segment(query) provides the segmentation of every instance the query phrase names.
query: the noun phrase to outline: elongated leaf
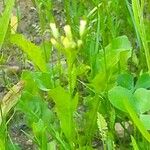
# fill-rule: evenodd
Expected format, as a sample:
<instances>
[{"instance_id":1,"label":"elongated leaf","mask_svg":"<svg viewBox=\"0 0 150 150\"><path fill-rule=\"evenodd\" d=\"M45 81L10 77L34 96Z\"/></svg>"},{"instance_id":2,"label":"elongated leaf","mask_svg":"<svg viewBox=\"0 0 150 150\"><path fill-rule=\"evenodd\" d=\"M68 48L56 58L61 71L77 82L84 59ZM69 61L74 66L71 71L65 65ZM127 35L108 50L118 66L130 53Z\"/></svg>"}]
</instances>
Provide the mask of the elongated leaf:
<instances>
[{"instance_id":1,"label":"elongated leaf","mask_svg":"<svg viewBox=\"0 0 150 150\"><path fill-rule=\"evenodd\" d=\"M46 61L44 59L44 57L43 57L41 48L37 46L29 41L22 35L18 34L13 34L15 35L11 35L10 39L11 43L15 44L16 45L22 49L28 56L33 62L35 66L37 66L41 71L46 72L47 72Z\"/></svg>"},{"instance_id":2,"label":"elongated leaf","mask_svg":"<svg viewBox=\"0 0 150 150\"><path fill-rule=\"evenodd\" d=\"M74 126L73 117L73 113L75 110L77 106L78 101L78 97L77 95L72 99L71 100L70 94L65 91L62 87L58 87L54 89L49 92L50 95L53 99L56 104L56 108L57 114L61 124L61 127L64 133L68 140L69 141L73 140L75 131Z\"/></svg>"},{"instance_id":3,"label":"elongated leaf","mask_svg":"<svg viewBox=\"0 0 150 150\"><path fill-rule=\"evenodd\" d=\"M5 38L6 33L8 28L9 22L11 15L12 10L14 5L15 0L7 0L6 7L1 18L0 19L0 50L1 48Z\"/></svg>"},{"instance_id":4,"label":"elongated leaf","mask_svg":"<svg viewBox=\"0 0 150 150\"><path fill-rule=\"evenodd\" d=\"M148 70L150 73L150 57L149 46L147 40L147 34L145 29L144 18L143 14L144 10L142 9L145 8L141 5L145 4L143 2L145 1L140 2L140 0L132 0L132 6L135 22L135 24L140 36L141 40L144 50L147 64Z\"/></svg>"},{"instance_id":5,"label":"elongated leaf","mask_svg":"<svg viewBox=\"0 0 150 150\"><path fill-rule=\"evenodd\" d=\"M138 117L136 113L132 107L132 105L130 105L129 101L125 98L122 99L124 103L124 105L131 118L133 122L139 130L145 139L149 142L150 142L150 135L141 121Z\"/></svg>"},{"instance_id":6,"label":"elongated leaf","mask_svg":"<svg viewBox=\"0 0 150 150\"><path fill-rule=\"evenodd\" d=\"M131 136L132 144L134 150L139 150L138 146L137 145L136 141L133 136Z\"/></svg>"}]
</instances>

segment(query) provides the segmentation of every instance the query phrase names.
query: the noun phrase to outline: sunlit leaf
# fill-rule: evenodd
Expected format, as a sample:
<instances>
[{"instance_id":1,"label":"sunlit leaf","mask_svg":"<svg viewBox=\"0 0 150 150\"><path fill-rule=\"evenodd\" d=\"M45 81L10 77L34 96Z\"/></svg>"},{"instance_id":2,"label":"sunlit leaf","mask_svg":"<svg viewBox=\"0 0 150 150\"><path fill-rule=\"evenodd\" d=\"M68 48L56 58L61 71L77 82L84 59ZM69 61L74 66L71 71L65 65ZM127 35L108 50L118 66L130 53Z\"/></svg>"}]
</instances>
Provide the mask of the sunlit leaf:
<instances>
[{"instance_id":1,"label":"sunlit leaf","mask_svg":"<svg viewBox=\"0 0 150 150\"><path fill-rule=\"evenodd\" d=\"M6 7L2 15L2 17L0 17L0 50L1 48L5 38L6 33L8 28L9 22L11 15L12 10L14 5L15 0L7 0Z\"/></svg>"},{"instance_id":2,"label":"sunlit leaf","mask_svg":"<svg viewBox=\"0 0 150 150\"><path fill-rule=\"evenodd\" d=\"M150 91L143 88L140 88L136 90L134 94L135 98L136 98L135 105L139 113L145 113L145 112L150 110Z\"/></svg>"},{"instance_id":3,"label":"sunlit leaf","mask_svg":"<svg viewBox=\"0 0 150 150\"><path fill-rule=\"evenodd\" d=\"M140 114L140 119L141 121L144 125L147 130L150 130L150 115L146 114L142 114L141 116Z\"/></svg>"},{"instance_id":4,"label":"sunlit leaf","mask_svg":"<svg viewBox=\"0 0 150 150\"><path fill-rule=\"evenodd\" d=\"M126 109L130 116L133 122L138 129L146 140L149 142L150 142L150 134L149 133L142 122L141 121L136 113L133 108L133 107L126 98L121 99L123 100L125 109Z\"/></svg>"},{"instance_id":5,"label":"sunlit leaf","mask_svg":"<svg viewBox=\"0 0 150 150\"><path fill-rule=\"evenodd\" d=\"M136 90L138 88L149 88L150 86L150 75L147 73L145 73L141 75L138 79L135 86Z\"/></svg>"},{"instance_id":6,"label":"sunlit leaf","mask_svg":"<svg viewBox=\"0 0 150 150\"><path fill-rule=\"evenodd\" d=\"M11 35L10 39L11 43L15 44L16 45L22 49L28 56L33 62L35 66L37 66L41 71L46 72L48 71L46 62L42 54L42 52L41 48L32 43L26 39L23 35L15 34L13 35Z\"/></svg>"},{"instance_id":7,"label":"sunlit leaf","mask_svg":"<svg viewBox=\"0 0 150 150\"><path fill-rule=\"evenodd\" d=\"M134 110L136 109L134 105L135 105L135 101L134 103L135 100L131 92L132 91L130 91L127 89L120 86L116 86L118 87L115 87L108 92L108 96L109 100L113 106L122 111L127 112L127 111L124 105L124 101L123 101L124 99L128 100Z\"/></svg>"},{"instance_id":8,"label":"sunlit leaf","mask_svg":"<svg viewBox=\"0 0 150 150\"><path fill-rule=\"evenodd\" d=\"M70 94L65 91L62 87L58 87L54 89L49 92L50 95L53 99L56 104L56 109L58 117L60 121L61 127L65 135L69 141L74 139L75 127L74 128L73 114L77 106L78 102L78 95L77 95L72 99L71 100Z\"/></svg>"},{"instance_id":9,"label":"sunlit leaf","mask_svg":"<svg viewBox=\"0 0 150 150\"><path fill-rule=\"evenodd\" d=\"M134 149L135 150L139 150L138 146L134 137L132 136L131 135L132 145Z\"/></svg>"}]
</instances>

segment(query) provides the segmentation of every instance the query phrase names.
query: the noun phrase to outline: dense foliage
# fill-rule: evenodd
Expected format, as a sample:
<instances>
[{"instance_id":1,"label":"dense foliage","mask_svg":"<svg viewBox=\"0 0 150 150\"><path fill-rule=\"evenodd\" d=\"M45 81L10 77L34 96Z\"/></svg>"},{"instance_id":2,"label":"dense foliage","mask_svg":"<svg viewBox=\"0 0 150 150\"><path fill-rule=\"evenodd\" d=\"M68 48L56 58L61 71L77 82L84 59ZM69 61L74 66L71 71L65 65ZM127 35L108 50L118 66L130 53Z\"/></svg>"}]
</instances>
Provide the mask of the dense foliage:
<instances>
[{"instance_id":1,"label":"dense foliage","mask_svg":"<svg viewBox=\"0 0 150 150\"><path fill-rule=\"evenodd\" d=\"M83 150L102 149L106 150L121 149L147 150L150 149L150 117L149 113L150 109L150 43L150 0L140 0L62 0L62 5L65 15L65 24L61 26L57 20L57 16L53 11L55 2L51 0L32 0L33 4L37 11L39 16L39 23L41 30L41 38L48 34L50 35L49 39L43 38L42 42L38 45L32 42L23 35L17 32L17 23L18 19L17 14L12 16L12 11L14 8L15 0L6 0L4 10L0 18L0 50L4 46L16 46L25 53L35 68L22 70L20 81L24 82L22 91L17 96L9 97L9 102L13 99L17 99L17 105L13 108L15 112L13 116L6 110L7 106L1 105L1 110L0 145L0 150L9 149L21 149L11 140L7 128L16 112L24 115L26 125L31 129L30 133L23 132L34 142L38 149L45 150L55 149L76 150ZM122 135L118 135L118 123L120 126ZM12 108L9 105L8 109Z\"/></svg>"}]
</instances>

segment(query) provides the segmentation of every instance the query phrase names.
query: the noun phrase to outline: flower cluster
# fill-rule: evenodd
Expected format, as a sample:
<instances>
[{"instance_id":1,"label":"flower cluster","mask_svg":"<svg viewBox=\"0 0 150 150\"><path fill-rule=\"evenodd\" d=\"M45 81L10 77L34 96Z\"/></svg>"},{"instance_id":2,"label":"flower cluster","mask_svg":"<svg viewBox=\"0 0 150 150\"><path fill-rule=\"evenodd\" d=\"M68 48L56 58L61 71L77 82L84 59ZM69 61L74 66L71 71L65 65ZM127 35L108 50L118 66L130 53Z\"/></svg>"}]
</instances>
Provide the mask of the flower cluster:
<instances>
[{"instance_id":1,"label":"flower cluster","mask_svg":"<svg viewBox=\"0 0 150 150\"><path fill-rule=\"evenodd\" d=\"M81 20L80 23L79 31L80 39L76 41L73 39L73 35L72 34L70 25L65 25L64 28L65 36L60 36L60 34L57 28L55 23L50 23L50 27L52 32L53 38L51 38L51 42L55 48L56 47L59 50L69 50L76 49L80 48L82 44L82 40L81 40L85 32L86 27L86 23L87 24L85 20Z\"/></svg>"}]
</instances>

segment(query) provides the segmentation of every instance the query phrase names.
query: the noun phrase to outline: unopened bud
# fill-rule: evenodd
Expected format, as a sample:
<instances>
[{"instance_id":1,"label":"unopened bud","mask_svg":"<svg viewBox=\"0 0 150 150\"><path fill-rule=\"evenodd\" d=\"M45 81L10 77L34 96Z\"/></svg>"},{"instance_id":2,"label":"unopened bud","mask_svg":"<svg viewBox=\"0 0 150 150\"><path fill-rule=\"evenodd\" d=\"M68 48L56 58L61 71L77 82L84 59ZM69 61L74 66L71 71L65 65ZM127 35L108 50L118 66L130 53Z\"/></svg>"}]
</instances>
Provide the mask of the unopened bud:
<instances>
[{"instance_id":1,"label":"unopened bud","mask_svg":"<svg viewBox=\"0 0 150 150\"><path fill-rule=\"evenodd\" d=\"M80 37L82 37L85 31L86 26L87 22L85 20L81 20L80 23L79 34L80 32Z\"/></svg>"},{"instance_id":2,"label":"unopened bud","mask_svg":"<svg viewBox=\"0 0 150 150\"><path fill-rule=\"evenodd\" d=\"M65 25L67 26L64 26L64 30L67 38L71 41L72 41L72 36L71 27L69 25Z\"/></svg>"},{"instance_id":3,"label":"unopened bud","mask_svg":"<svg viewBox=\"0 0 150 150\"><path fill-rule=\"evenodd\" d=\"M71 46L70 42L67 37L65 37L62 42L64 47L66 48L64 49L68 49L72 47Z\"/></svg>"},{"instance_id":4,"label":"unopened bud","mask_svg":"<svg viewBox=\"0 0 150 150\"><path fill-rule=\"evenodd\" d=\"M50 23L50 27L52 31L52 33L55 39L58 39L59 37L59 33L57 27L56 29L56 24L54 23Z\"/></svg>"},{"instance_id":5,"label":"unopened bud","mask_svg":"<svg viewBox=\"0 0 150 150\"><path fill-rule=\"evenodd\" d=\"M77 43L78 47L80 48L81 47L83 43L82 40L78 40Z\"/></svg>"}]
</instances>

